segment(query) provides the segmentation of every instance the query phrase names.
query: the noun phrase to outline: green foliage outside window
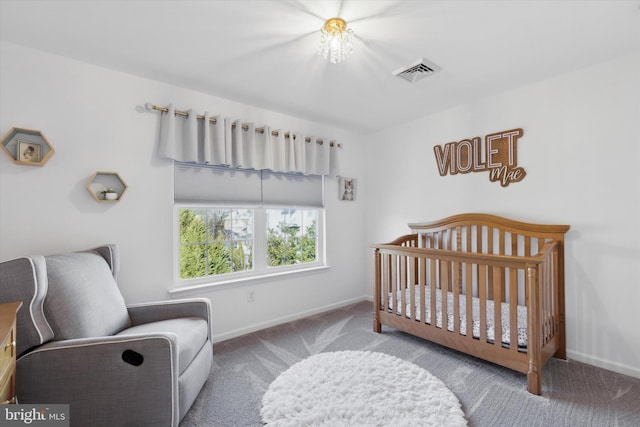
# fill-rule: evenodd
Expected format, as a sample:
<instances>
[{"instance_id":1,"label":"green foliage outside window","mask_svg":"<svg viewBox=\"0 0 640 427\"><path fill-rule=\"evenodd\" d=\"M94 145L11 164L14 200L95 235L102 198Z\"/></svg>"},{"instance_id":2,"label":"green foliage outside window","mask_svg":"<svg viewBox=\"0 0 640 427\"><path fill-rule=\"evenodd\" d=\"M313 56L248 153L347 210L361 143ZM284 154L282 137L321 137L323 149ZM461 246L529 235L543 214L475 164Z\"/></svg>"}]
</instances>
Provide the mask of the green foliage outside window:
<instances>
[{"instance_id":1,"label":"green foliage outside window","mask_svg":"<svg viewBox=\"0 0 640 427\"><path fill-rule=\"evenodd\" d=\"M238 271L251 270L253 265L252 242L252 223L252 219L246 216L238 218L239 210L231 209L187 209L180 209L179 218L180 248L180 277L184 279L201 277ZM249 224L238 231L238 225Z\"/></svg>"},{"instance_id":2,"label":"green foliage outside window","mask_svg":"<svg viewBox=\"0 0 640 427\"><path fill-rule=\"evenodd\" d=\"M249 270L253 270L253 223L255 210L249 209L218 208L184 208L179 211L180 254L180 279L189 279ZM317 249L316 234L317 210L275 209L268 209L259 212L267 217L266 244L266 257L267 267L274 267L313 262L317 260Z\"/></svg>"},{"instance_id":3,"label":"green foliage outside window","mask_svg":"<svg viewBox=\"0 0 640 427\"><path fill-rule=\"evenodd\" d=\"M300 233L300 227L296 225L292 225L282 222L278 223L278 228L269 228L267 239L267 254L268 258L267 265L271 267L286 265L297 264L316 261L316 221L314 220L311 225L306 228L304 233Z\"/></svg>"}]
</instances>

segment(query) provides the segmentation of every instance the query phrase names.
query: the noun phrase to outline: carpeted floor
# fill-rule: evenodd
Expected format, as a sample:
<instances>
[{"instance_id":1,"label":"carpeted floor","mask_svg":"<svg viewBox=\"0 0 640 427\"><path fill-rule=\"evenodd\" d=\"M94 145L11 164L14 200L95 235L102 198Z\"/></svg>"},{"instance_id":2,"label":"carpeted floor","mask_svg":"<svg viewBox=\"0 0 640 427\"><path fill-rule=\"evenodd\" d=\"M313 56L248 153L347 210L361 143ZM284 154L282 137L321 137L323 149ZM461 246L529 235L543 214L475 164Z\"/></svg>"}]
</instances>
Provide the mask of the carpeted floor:
<instances>
[{"instance_id":1,"label":"carpeted floor","mask_svg":"<svg viewBox=\"0 0 640 427\"><path fill-rule=\"evenodd\" d=\"M640 380L576 362L566 362L553 359L543 368L543 396L536 396L527 392L525 375L474 358L385 327L382 334L373 333L371 303L364 302L254 333L214 345L214 365L210 377L192 408L179 427L204 426L261 426L260 410L262 398L270 383L282 372L294 364L312 355L322 352L348 350L367 350L389 354L411 362L427 370L442 381L459 399L470 426L538 426L542 427L565 426L595 427L614 426L640 426Z\"/></svg>"}]
</instances>

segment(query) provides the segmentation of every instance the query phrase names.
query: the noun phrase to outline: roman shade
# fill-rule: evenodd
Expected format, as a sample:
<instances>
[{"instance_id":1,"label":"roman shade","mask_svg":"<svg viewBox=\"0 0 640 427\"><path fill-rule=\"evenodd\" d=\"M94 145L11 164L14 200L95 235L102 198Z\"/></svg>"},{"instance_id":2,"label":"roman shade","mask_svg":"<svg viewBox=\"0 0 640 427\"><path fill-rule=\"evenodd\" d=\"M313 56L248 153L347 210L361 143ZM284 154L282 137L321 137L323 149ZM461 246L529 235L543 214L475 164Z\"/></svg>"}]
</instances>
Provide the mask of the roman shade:
<instances>
[{"instance_id":1,"label":"roman shade","mask_svg":"<svg viewBox=\"0 0 640 427\"><path fill-rule=\"evenodd\" d=\"M249 170L227 167L175 162L174 167L174 202L179 203L225 203L238 204L285 205L319 207L323 207L323 177L319 175L308 175L288 173L278 173L266 170Z\"/></svg>"}]
</instances>

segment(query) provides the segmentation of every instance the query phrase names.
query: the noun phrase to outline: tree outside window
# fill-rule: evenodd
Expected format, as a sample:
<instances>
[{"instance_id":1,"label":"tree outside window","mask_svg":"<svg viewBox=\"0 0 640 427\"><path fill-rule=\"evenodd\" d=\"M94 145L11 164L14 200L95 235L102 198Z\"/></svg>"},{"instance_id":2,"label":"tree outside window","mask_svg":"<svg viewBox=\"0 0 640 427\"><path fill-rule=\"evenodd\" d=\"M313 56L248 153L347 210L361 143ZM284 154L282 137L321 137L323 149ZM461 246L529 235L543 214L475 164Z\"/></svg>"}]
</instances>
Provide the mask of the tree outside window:
<instances>
[{"instance_id":1,"label":"tree outside window","mask_svg":"<svg viewBox=\"0 0 640 427\"><path fill-rule=\"evenodd\" d=\"M216 207L185 207L178 210L180 243L179 263L180 279L190 279L256 270L261 271L287 266L316 262L318 249L317 232L318 210L289 208L273 209L220 208ZM257 222L265 225L262 238L255 240L254 229L256 215L264 219ZM266 260L266 266L255 265L255 257L254 250L262 251L262 255L256 258ZM261 242L258 248L255 242Z\"/></svg>"},{"instance_id":2,"label":"tree outside window","mask_svg":"<svg viewBox=\"0 0 640 427\"><path fill-rule=\"evenodd\" d=\"M180 279L186 279L249 270L253 269L253 211L249 209L186 208L180 210L179 215L180 250Z\"/></svg>"},{"instance_id":3,"label":"tree outside window","mask_svg":"<svg viewBox=\"0 0 640 427\"><path fill-rule=\"evenodd\" d=\"M267 267L273 267L312 262L316 261L317 244L316 237L317 211L313 210L278 209L268 209L267 214L268 223L267 240Z\"/></svg>"}]
</instances>

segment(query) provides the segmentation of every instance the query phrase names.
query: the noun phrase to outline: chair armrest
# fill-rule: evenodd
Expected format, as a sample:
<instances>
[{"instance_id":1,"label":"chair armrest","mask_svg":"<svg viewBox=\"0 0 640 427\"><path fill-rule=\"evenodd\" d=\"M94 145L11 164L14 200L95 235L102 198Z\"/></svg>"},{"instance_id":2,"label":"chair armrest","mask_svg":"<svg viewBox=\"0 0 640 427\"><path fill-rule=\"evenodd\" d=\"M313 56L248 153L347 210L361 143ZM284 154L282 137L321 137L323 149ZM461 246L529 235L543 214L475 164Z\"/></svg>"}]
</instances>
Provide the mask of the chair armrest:
<instances>
[{"instance_id":1,"label":"chair armrest","mask_svg":"<svg viewBox=\"0 0 640 427\"><path fill-rule=\"evenodd\" d=\"M16 390L20 403L51 403L70 404L71 417L76 425L112 425L113 420L118 420L119 425L165 425L178 426L179 410L177 406L178 388L178 350L175 334L152 334L103 337L50 342L35 349L19 358L16 365Z\"/></svg>"},{"instance_id":2,"label":"chair armrest","mask_svg":"<svg viewBox=\"0 0 640 427\"><path fill-rule=\"evenodd\" d=\"M190 299L185 299L128 305L127 307L132 324L132 326L158 321L183 317L198 317L203 318L211 325L211 311L210 300L205 298L192 298Z\"/></svg>"}]
</instances>

